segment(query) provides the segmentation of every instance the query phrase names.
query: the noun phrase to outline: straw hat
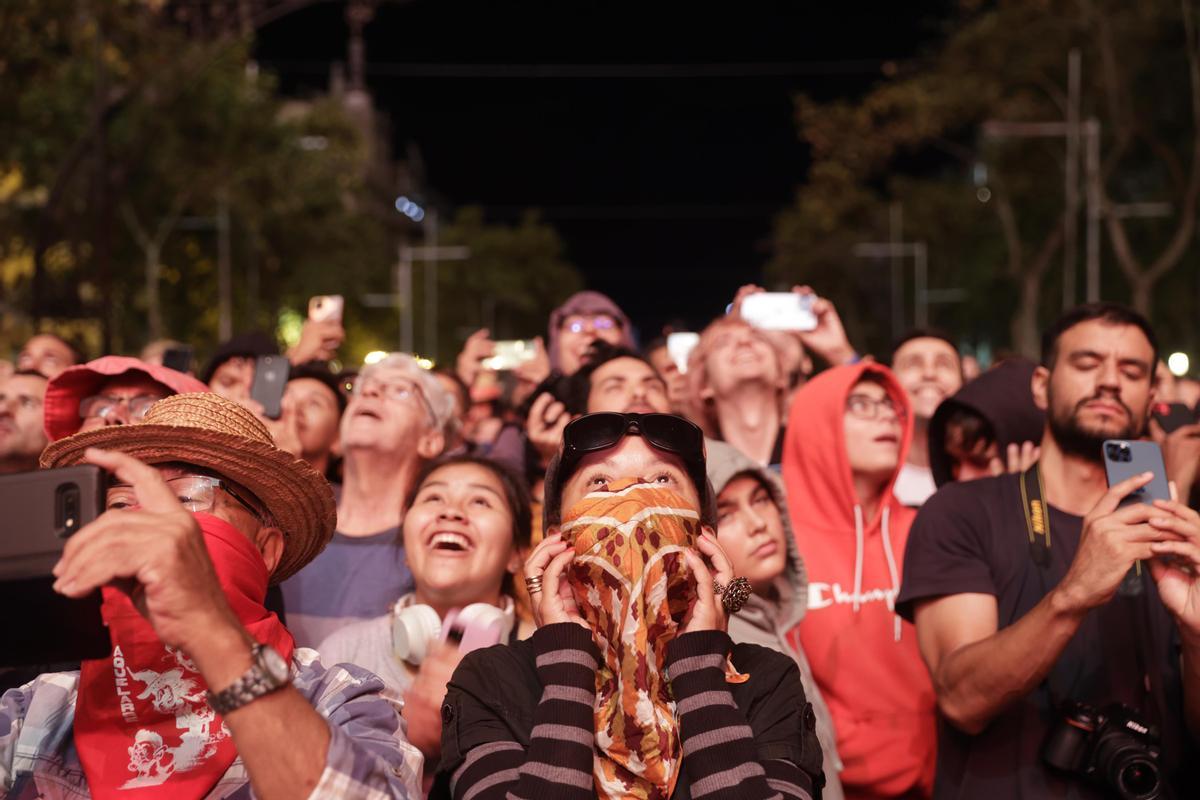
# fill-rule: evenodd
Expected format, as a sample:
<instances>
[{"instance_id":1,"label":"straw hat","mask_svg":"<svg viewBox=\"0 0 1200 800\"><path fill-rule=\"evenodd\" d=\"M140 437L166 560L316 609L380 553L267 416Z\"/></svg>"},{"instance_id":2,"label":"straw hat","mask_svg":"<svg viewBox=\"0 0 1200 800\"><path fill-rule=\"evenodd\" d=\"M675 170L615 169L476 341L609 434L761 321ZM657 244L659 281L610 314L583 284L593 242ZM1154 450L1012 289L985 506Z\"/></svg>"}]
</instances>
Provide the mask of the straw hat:
<instances>
[{"instance_id":1,"label":"straw hat","mask_svg":"<svg viewBox=\"0 0 1200 800\"><path fill-rule=\"evenodd\" d=\"M245 407L212 393L184 393L155 402L141 423L108 427L78 433L48 445L39 461L44 469L80 464L87 447L98 447L126 453L150 464L182 462L206 468L245 487L261 501L283 532L285 543L282 558L271 577L272 584L281 582L316 557L331 539L336 523L336 510L332 490L325 478L306 463L277 448L265 426Z\"/></svg>"}]
</instances>

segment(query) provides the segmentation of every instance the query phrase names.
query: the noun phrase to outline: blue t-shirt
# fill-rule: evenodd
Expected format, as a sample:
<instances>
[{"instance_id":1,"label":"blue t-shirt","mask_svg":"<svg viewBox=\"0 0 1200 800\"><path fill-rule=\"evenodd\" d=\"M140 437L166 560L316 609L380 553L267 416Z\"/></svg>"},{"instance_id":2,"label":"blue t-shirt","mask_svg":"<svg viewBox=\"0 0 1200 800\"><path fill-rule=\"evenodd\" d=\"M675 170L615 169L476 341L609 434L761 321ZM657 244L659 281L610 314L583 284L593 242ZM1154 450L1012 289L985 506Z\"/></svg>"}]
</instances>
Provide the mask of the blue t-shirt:
<instances>
[{"instance_id":1,"label":"blue t-shirt","mask_svg":"<svg viewBox=\"0 0 1200 800\"><path fill-rule=\"evenodd\" d=\"M348 623L377 617L386 613L398 598L414 590L414 581L408 566L398 526L366 536L349 536L336 532L327 547L310 563L282 584L287 625L299 646L316 648L327 636Z\"/></svg>"}]
</instances>

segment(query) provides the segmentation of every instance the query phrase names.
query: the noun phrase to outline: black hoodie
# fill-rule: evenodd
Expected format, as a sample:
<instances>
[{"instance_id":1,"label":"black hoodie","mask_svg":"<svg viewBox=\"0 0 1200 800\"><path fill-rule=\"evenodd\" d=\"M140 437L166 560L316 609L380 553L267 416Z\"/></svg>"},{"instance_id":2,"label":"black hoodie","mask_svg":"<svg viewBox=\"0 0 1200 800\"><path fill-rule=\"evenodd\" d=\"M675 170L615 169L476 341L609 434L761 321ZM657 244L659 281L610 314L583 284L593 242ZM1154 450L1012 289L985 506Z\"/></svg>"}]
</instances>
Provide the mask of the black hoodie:
<instances>
[{"instance_id":1,"label":"black hoodie","mask_svg":"<svg viewBox=\"0 0 1200 800\"><path fill-rule=\"evenodd\" d=\"M928 427L930 468L938 488L954 480L951 469L952 460L945 448L946 423L955 410L964 409L982 416L989 424L1001 453L1012 443L1020 444L1027 441L1038 443L1042 438L1045 421L1044 412L1035 405L1032 398L1031 381L1036 365L1027 359L1013 358L1002 362L963 386L958 392L940 403Z\"/></svg>"}]
</instances>

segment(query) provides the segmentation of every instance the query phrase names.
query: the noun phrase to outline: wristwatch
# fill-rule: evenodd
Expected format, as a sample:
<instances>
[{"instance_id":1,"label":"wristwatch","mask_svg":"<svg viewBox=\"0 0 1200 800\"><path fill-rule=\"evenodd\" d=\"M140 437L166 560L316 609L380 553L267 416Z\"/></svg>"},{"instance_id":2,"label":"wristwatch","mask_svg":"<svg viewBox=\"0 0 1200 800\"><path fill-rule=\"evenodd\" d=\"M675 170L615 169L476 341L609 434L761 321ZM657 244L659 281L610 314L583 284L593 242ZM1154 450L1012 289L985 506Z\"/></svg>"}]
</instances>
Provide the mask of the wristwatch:
<instances>
[{"instance_id":1,"label":"wristwatch","mask_svg":"<svg viewBox=\"0 0 1200 800\"><path fill-rule=\"evenodd\" d=\"M207 691L207 700L211 708L217 713L224 716L261 697L271 693L289 684L291 679L289 666L275 649L263 644L257 644L251 649L252 666L232 684L219 692Z\"/></svg>"}]
</instances>

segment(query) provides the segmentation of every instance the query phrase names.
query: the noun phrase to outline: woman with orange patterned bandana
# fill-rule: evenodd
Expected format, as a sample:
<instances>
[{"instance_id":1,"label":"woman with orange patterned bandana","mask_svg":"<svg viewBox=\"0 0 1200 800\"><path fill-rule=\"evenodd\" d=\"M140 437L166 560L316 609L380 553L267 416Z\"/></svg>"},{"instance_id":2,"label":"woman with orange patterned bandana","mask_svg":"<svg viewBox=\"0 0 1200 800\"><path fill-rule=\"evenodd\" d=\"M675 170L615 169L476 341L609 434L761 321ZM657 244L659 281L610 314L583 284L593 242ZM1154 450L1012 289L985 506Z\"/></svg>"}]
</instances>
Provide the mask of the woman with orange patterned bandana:
<instances>
[{"instance_id":1,"label":"woman with orange patterned bandana","mask_svg":"<svg viewBox=\"0 0 1200 800\"><path fill-rule=\"evenodd\" d=\"M705 476L703 437L697 426L671 415L606 413L582 416L565 428L563 449L551 464L545 487L547 537L527 560L525 572L539 628L530 640L470 654L454 673L443 708L443 757L432 796L462 800L587 798L811 799L822 784L820 748L794 660L767 648L732 643L725 631L727 615L738 611L749 595L748 581L736 577L714 534L715 504Z\"/></svg>"}]
</instances>

